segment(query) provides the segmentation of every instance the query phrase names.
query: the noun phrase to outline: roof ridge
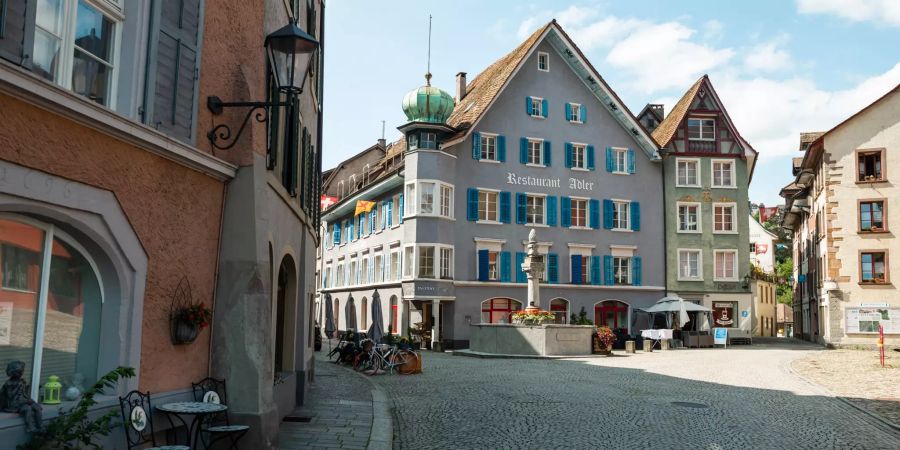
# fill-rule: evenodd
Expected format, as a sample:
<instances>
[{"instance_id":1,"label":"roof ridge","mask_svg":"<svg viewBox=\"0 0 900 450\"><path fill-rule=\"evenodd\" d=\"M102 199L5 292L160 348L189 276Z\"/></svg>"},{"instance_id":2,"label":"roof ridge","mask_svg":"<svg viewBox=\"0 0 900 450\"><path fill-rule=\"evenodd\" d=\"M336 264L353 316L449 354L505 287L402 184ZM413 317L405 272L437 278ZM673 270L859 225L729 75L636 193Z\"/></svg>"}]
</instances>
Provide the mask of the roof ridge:
<instances>
[{"instance_id":1,"label":"roof ridge","mask_svg":"<svg viewBox=\"0 0 900 450\"><path fill-rule=\"evenodd\" d=\"M707 74L703 74L683 95L666 116L663 120L652 133L654 139L661 148L667 145L677 130L678 126L682 121L687 112L703 81L708 78Z\"/></svg>"}]
</instances>

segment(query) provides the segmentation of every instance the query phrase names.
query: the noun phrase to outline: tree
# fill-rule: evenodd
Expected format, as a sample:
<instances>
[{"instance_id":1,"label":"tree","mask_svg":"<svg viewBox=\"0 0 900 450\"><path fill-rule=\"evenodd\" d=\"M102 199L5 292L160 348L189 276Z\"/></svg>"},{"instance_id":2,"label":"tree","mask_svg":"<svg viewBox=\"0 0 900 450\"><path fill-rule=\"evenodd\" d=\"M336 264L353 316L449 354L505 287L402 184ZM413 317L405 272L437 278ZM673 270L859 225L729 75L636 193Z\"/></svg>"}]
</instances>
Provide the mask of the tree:
<instances>
[{"instance_id":1,"label":"tree","mask_svg":"<svg viewBox=\"0 0 900 450\"><path fill-rule=\"evenodd\" d=\"M779 281L776 290L776 294L778 303L783 303L788 305L792 305L793 295L792 284L790 281L793 274L793 261L791 257L787 257L785 260L776 263L775 271Z\"/></svg>"}]
</instances>

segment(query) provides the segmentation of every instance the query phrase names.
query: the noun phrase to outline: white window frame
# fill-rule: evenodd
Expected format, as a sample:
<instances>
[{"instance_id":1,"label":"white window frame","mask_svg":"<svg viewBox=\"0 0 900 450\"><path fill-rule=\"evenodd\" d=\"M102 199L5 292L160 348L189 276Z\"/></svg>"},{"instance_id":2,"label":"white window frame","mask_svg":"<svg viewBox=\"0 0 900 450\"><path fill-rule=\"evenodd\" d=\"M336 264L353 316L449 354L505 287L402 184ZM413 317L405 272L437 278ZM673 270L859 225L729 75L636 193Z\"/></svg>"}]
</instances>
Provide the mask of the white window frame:
<instances>
[{"instance_id":1,"label":"white window frame","mask_svg":"<svg viewBox=\"0 0 900 450\"><path fill-rule=\"evenodd\" d=\"M739 272L738 249L715 249L713 252L713 277L714 281L733 282L739 281ZM723 253L731 253L733 260L733 277L718 277L718 260L717 255Z\"/></svg>"},{"instance_id":2,"label":"white window frame","mask_svg":"<svg viewBox=\"0 0 900 450\"><path fill-rule=\"evenodd\" d=\"M437 133L428 131L423 131L419 140L419 148L429 150L438 150L437 137ZM426 144L433 144L433 146L426 146ZM427 139L431 137L433 139Z\"/></svg>"},{"instance_id":3,"label":"white window frame","mask_svg":"<svg viewBox=\"0 0 900 450\"><path fill-rule=\"evenodd\" d=\"M633 259L634 257L632 252L632 255L612 255L613 273L613 285L633 285ZM617 267L616 261L617 259L622 260L622 259L626 260L625 269L627 272L627 283L618 283L616 280L616 271Z\"/></svg>"},{"instance_id":4,"label":"white window frame","mask_svg":"<svg viewBox=\"0 0 900 450\"><path fill-rule=\"evenodd\" d=\"M90 58L110 68L110 78L105 106L113 110L117 110L117 92L119 73L121 62L122 32L125 22L125 17L117 0L98 1L94 0L83 0L91 7L95 9L113 23L109 63L101 60L91 53L81 49ZM72 73L74 69L75 36L77 17L78 2L65 0L61 1L60 24L59 58L52 82L72 92ZM35 48L26 49L26 52L33 55ZM35 35L40 31L35 22ZM49 31L44 31L50 34L54 34ZM94 101L83 97L89 101Z\"/></svg>"},{"instance_id":5,"label":"white window frame","mask_svg":"<svg viewBox=\"0 0 900 450\"><path fill-rule=\"evenodd\" d=\"M547 223L547 194L531 193L525 193L526 197L526 220L525 225L533 227L544 227L548 226ZM533 198L542 198L542 210L541 215L542 221L538 222L530 223L529 220L530 215L528 212L528 201Z\"/></svg>"},{"instance_id":6,"label":"white window frame","mask_svg":"<svg viewBox=\"0 0 900 450\"><path fill-rule=\"evenodd\" d=\"M691 117L689 116L686 123L686 128L685 130L689 141L715 141L716 133L716 122L715 117ZM696 138L691 138L689 129L690 129L689 123L693 120L701 121L700 130L700 137ZM704 136L702 122L711 120L712 124L712 135L708 137Z\"/></svg>"},{"instance_id":7,"label":"white window frame","mask_svg":"<svg viewBox=\"0 0 900 450\"><path fill-rule=\"evenodd\" d=\"M404 216L403 211L400 210L400 194L392 196L391 219L391 228L396 228L400 226L400 218ZM404 208L405 206L405 197L404 199Z\"/></svg>"},{"instance_id":8,"label":"white window frame","mask_svg":"<svg viewBox=\"0 0 900 450\"><path fill-rule=\"evenodd\" d=\"M401 269L401 279L406 280L415 278L417 269L416 258L415 245L411 244L403 245ZM411 256L408 255L408 249L412 250Z\"/></svg>"},{"instance_id":9,"label":"white window frame","mask_svg":"<svg viewBox=\"0 0 900 450\"><path fill-rule=\"evenodd\" d=\"M350 266L350 282L351 283L347 284L351 286L360 284L359 279L360 272L359 271L359 263L357 258L354 254L350 259L349 268Z\"/></svg>"},{"instance_id":10,"label":"white window frame","mask_svg":"<svg viewBox=\"0 0 900 450\"><path fill-rule=\"evenodd\" d=\"M579 103L569 102L569 108L571 116L566 118L567 122L579 124L583 123L581 120L581 111L582 105Z\"/></svg>"},{"instance_id":11,"label":"white window frame","mask_svg":"<svg viewBox=\"0 0 900 450\"><path fill-rule=\"evenodd\" d=\"M588 171L587 156L587 150L588 144L572 142L570 144L572 155L572 165L571 169L579 171ZM580 149L581 156L581 165L579 166L575 164L576 158L576 154Z\"/></svg>"},{"instance_id":12,"label":"white window frame","mask_svg":"<svg viewBox=\"0 0 900 450\"><path fill-rule=\"evenodd\" d=\"M676 226L677 224L676 232L684 234L702 234L702 203L698 202L676 202ZM681 224L680 209L682 206L689 207L697 207L697 230L682 230Z\"/></svg>"},{"instance_id":13,"label":"white window frame","mask_svg":"<svg viewBox=\"0 0 900 450\"><path fill-rule=\"evenodd\" d=\"M404 184L404 209L403 214L404 219L415 215L418 203L418 190L415 181L411 181Z\"/></svg>"},{"instance_id":14,"label":"white window frame","mask_svg":"<svg viewBox=\"0 0 900 450\"><path fill-rule=\"evenodd\" d=\"M397 281L401 279L402 272L401 255L401 251L399 246L390 248L389 255L388 266L386 270L387 274L385 278L388 281Z\"/></svg>"},{"instance_id":15,"label":"white window frame","mask_svg":"<svg viewBox=\"0 0 900 450\"><path fill-rule=\"evenodd\" d=\"M454 279L454 265L455 251L453 246L437 246L438 253L437 258L440 260L438 265L440 269L436 279L446 280L450 280ZM449 257L446 263L444 261L444 252L449 251ZM445 271L447 275L445 277Z\"/></svg>"},{"instance_id":16,"label":"white window frame","mask_svg":"<svg viewBox=\"0 0 900 450\"><path fill-rule=\"evenodd\" d=\"M379 267L384 264L384 256L383 252L373 252L372 263L373 268L372 270L374 279L370 282L375 283L380 283L384 281L384 275L382 271L379 271Z\"/></svg>"},{"instance_id":17,"label":"white window frame","mask_svg":"<svg viewBox=\"0 0 900 450\"><path fill-rule=\"evenodd\" d=\"M613 219L613 224L612 231L625 231L632 232L631 225L631 200L615 199L610 199L613 203L614 214ZM626 218L625 222L625 227L618 227L616 223L615 216L620 206L624 207L624 213Z\"/></svg>"},{"instance_id":18,"label":"white window frame","mask_svg":"<svg viewBox=\"0 0 900 450\"><path fill-rule=\"evenodd\" d=\"M433 179L417 179L419 180L410 181L405 184L404 211L404 219L411 218L418 216L433 217L455 220L454 209L454 200L455 186L448 183ZM432 204L431 213L426 213L422 212L422 206L421 202L424 196L425 188L425 184L431 184ZM449 215L442 215L443 198L441 196L442 187L450 189L448 209Z\"/></svg>"},{"instance_id":19,"label":"white window frame","mask_svg":"<svg viewBox=\"0 0 900 450\"><path fill-rule=\"evenodd\" d=\"M684 158L676 157L675 183L676 187L701 187L702 182L701 163L700 158ZM682 162L687 163L694 163L696 170L696 184L681 183L679 172L680 167L679 167Z\"/></svg>"},{"instance_id":20,"label":"white window frame","mask_svg":"<svg viewBox=\"0 0 900 450\"><path fill-rule=\"evenodd\" d=\"M422 245L418 244L415 246L416 276L414 277L421 279L436 279L439 273L438 264L438 252L435 246L431 245ZM431 272L430 276L425 275L421 272L426 266L423 262L423 258L427 250L430 250L431 254L431 261L430 266Z\"/></svg>"},{"instance_id":21,"label":"white window frame","mask_svg":"<svg viewBox=\"0 0 900 450\"><path fill-rule=\"evenodd\" d=\"M455 251L454 246L434 243L419 243L415 244L408 244L404 246L404 256L407 248L412 248L412 262L403 264L403 275L402 279L407 280L413 279L430 280L438 280L442 279L440 276L443 269L441 258L441 249L450 249L451 253L451 258L449 270L452 280L454 256ZM420 260L423 248L429 248L433 249L433 258L432 262L433 276L429 277L420 276L420 271L421 267ZM412 275L407 275L407 268L411 270Z\"/></svg>"},{"instance_id":22,"label":"white window frame","mask_svg":"<svg viewBox=\"0 0 900 450\"><path fill-rule=\"evenodd\" d=\"M362 252L359 260L361 279L359 284L369 284L373 282L373 280L369 278L369 270L370 258L367 250Z\"/></svg>"},{"instance_id":23,"label":"white window frame","mask_svg":"<svg viewBox=\"0 0 900 450\"><path fill-rule=\"evenodd\" d=\"M499 161L498 134L493 133L481 132L480 135L480 150L479 161L487 163L498 163ZM492 141L493 157L492 157L487 153L488 143Z\"/></svg>"},{"instance_id":24,"label":"white window frame","mask_svg":"<svg viewBox=\"0 0 900 450\"><path fill-rule=\"evenodd\" d=\"M586 197L570 197L570 211L569 217L570 229L590 230L590 216L589 218L590 210L589 212L590 199ZM584 202L584 225L575 225L575 218L576 217L574 213L576 209L574 203L575 201Z\"/></svg>"},{"instance_id":25,"label":"white window frame","mask_svg":"<svg viewBox=\"0 0 900 450\"><path fill-rule=\"evenodd\" d=\"M737 206L736 202L712 202L712 232L715 234L738 234L737 210ZM731 207L731 230L716 230L716 207Z\"/></svg>"},{"instance_id":26,"label":"white window frame","mask_svg":"<svg viewBox=\"0 0 900 450\"><path fill-rule=\"evenodd\" d=\"M532 112L531 117L535 118L544 119L543 112L543 97L531 97L532 107Z\"/></svg>"},{"instance_id":27,"label":"white window frame","mask_svg":"<svg viewBox=\"0 0 900 450\"><path fill-rule=\"evenodd\" d=\"M538 71L545 72L550 72L549 63L549 53L547 52L537 51L537 65ZM542 58L544 63L544 69L541 68Z\"/></svg>"},{"instance_id":28,"label":"white window frame","mask_svg":"<svg viewBox=\"0 0 900 450\"><path fill-rule=\"evenodd\" d=\"M569 253L569 257L568 261L571 266L571 256L577 256L581 257L583 262L582 273L582 284L591 284L591 268L593 251L595 246L591 244L568 243ZM572 267L568 270L571 278Z\"/></svg>"},{"instance_id":29,"label":"white window frame","mask_svg":"<svg viewBox=\"0 0 900 450\"><path fill-rule=\"evenodd\" d=\"M487 250L491 253L496 253L496 278L490 278L490 269L488 281L495 282L500 281L501 277L500 256L503 246L506 242L505 240L501 240L486 238L475 238L475 264L472 265L475 269L475 278L477 281L480 270L479 267L478 254L480 250Z\"/></svg>"},{"instance_id":30,"label":"white window frame","mask_svg":"<svg viewBox=\"0 0 900 450\"><path fill-rule=\"evenodd\" d=\"M736 167L735 160L731 159L713 159L710 161L711 177L710 185L714 188L720 188L735 189L737 188L736 177ZM730 185L716 184L716 164L721 164L726 162L730 167L730 173L731 183Z\"/></svg>"},{"instance_id":31,"label":"white window frame","mask_svg":"<svg viewBox=\"0 0 900 450\"><path fill-rule=\"evenodd\" d=\"M677 268L678 272L677 279L680 281L703 281L703 254L702 249L692 248L677 248ZM685 276L682 272L682 259L683 253L697 253L697 277Z\"/></svg>"},{"instance_id":32,"label":"white window frame","mask_svg":"<svg viewBox=\"0 0 900 450\"><path fill-rule=\"evenodd\" d=\"M345 276L345 271L344 269L345 265L343 260L339 260L336 266L335 276L334 281L334 287L340 287L344 286Z\"/></svg>"},{"instance_id":33,"label":"white window frame","mask_svg":"<svg viewBox=\"0 0 900 450\"><path fill-rule=\"evenodd\" d=\"M546 167L544 156L545 151L544 148L544 139L540 138L527 137L526 160L526 166L535 167ZM533 149L532 144L539 144L537 155L538 153L539 161L538 163L531 162Z\"/></svg>"},{"instance_id":34,"label":"white window frame","mask_svg":"<svg viewBox=\"0 0 900 450\"><path fill-rule=\"evenodd\" d=\"M628 169L628 149L624 148L613 147L612 149L614 160L613 174L629 174ZM622 164L620 169L619 163L621 158Z\"/></svg>"},{"instance_id":35,"label":"white window frame","mask_svg":"<svg viewBox=\"0 0 900 450\"><path fill-rule=\"evenodd\" d=\"M476 187L479 196L478 201L478 219L476 223L487 224L500 224L499 205L500 198L499 196L501 191L494 189ZM481 203L482 205L481 196L482 192L494 194L495 198L493 212L497 220L488 219L491 212L487 206L484 209L486 218L481 220Z\"/></svg>"}]
</instances>

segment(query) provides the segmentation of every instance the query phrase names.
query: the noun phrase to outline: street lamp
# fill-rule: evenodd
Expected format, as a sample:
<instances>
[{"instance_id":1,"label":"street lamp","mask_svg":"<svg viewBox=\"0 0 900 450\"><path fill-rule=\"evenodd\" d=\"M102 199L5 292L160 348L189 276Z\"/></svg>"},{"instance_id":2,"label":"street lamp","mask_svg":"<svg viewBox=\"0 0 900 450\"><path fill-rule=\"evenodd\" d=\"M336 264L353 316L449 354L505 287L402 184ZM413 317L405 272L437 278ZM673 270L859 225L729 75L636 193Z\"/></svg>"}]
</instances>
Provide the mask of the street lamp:
<instances>
[{"instance_id":1,"label":"street lamp","mask_svg":"<svg viewBox=\"0 0 900 450\"><path fill-rule=\"evenodd\" d=\"M265 39L265 46L269 68L273 76L278 92L294 96L302 94L308 68L315 53L319 47L319 43L312 37L297 26L296 21L292 22L268 35ZM218 149L225 150L232 148L236 143L252 115L258 123L268 123L269 108L289 106L291 99L284 102L273 99L263 102L224 102L217 96L208 96L207 107L215 115L220 115L225 108L234 107L249 108L237 132L232 139L231 127L226 124L219 124L206 134L212 146Z\"/></svg>"}]
</instances>

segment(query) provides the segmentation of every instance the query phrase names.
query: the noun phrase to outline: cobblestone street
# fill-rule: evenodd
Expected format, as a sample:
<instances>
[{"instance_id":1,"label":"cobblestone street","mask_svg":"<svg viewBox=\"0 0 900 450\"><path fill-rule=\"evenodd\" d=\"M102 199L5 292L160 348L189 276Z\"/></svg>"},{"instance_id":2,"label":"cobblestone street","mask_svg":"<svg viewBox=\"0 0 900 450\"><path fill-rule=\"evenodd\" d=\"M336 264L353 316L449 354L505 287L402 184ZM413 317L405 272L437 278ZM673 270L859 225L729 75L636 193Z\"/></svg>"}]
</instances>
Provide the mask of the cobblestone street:
<instances>
[{"instance_id":1,"label":"cobblestone street","mask_svg":"<svg viewBox=\"0 0 900 450\"><path fill-rule=\"evenodd\" d=\"M371 378L387 392L394 414L394 447L405 449L448 448L724 448L896 449L900 438L898 431L830 396L825 390L807 382L790 371L791 362L823 350L809 345L767 344L725 349L680 350L627 356L619 351L613 357L558 360L506 359L485 359L424 352L424 374L413 376L379 376Z\"/></svg>"}]
</instances>

